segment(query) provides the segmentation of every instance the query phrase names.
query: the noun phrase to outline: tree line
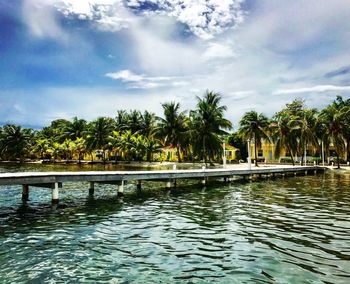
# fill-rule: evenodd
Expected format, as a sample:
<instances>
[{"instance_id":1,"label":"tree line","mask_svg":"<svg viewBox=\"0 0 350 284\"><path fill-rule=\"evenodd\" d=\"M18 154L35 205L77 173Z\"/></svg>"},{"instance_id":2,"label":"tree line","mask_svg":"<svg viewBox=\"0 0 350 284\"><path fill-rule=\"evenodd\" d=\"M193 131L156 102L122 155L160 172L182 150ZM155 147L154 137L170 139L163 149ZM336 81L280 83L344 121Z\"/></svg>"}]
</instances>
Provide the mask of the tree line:
<instances>
[{"instance_id":1,"label":"tree line","mask_svg":"<svg viewBox=\"0 0 350 284\"><path fill-rule=\"evenodd\" d=\"M115 118L101 117L89 122L75 117L71 120L59 119L52 121L50 125L40 130L35 130L11 124L3 126L0 130L0 160L47 159L54 161L58 159L70 160L75 156L79 162L88 155L92 161L96 155L104 161L108 160L147 161L153 161L156 154L161 152L163 147L175 147L179 161L184 156L186 160L211 162L221 155L222 151L221 144L225 136L232 127L231 122L224 117L226 106L221 105L221 96L217 93L207 91L203 97L197 97L197 104L195 109L188 112L180 110L180 103L172 102L162 104L163 110L163 116L159 117L147 111L143 112L132 110L128 112L124 110L119 110Z\"/></svg>"},{"instance_id":2,"label":"tree line","mask_svg":"<svg viewBox=\"0 0 350 284\"><path fill-rule=\"evenodd\" d=\"M221 159L223 152L222 143L227 142L240 150L240 158L244 159L246 155L246 143L249 138L254 145L255 157L264 140L274 143L276 158L285 149L294 165L294 157L299 156L303 157L302 153L311 146L319 152L322 141L327 152L333 146L339 164L341 154L346 151L349 159L350 131L350 99L345 100L339 96L329 105L320 111L313 108L307 108L302 100L296 100L288 104L280 111L270 118L261 113L250 111L244 114L240 121L238 131L230 133L233 124L224 117L227 107L221 104L221 96L217 93L208 91L201 97L197 97L197 104L194 110L182 111L179 103L171 102L162 104L163 114L160 118L153 113L134 110L129 111L119 110L114 118L106 117L100 117L90 122L75 117L71 120L59 119L52 121L50 125L39 130L35 130L11 124L5 125L0 128L0 160L49 159L54 162L58 159L69 160L74 158L80 161L88 156L91 161L97 156L103 161L110 160L117 162L121 160L132 161L153 161L160 158L159 154L165 146L176 149L178 161L203 161L207 164Z\"/></svg>"},{"instance_id":3,"label":"tree line","mask_svg":"<svg viewBox=\"0 0 350 284\"><path fill-rule=\"evenodd\" d=\"M332 148L336 157L338 168L340 167L340 156L346 152L346 159L350 160L350 99L344 100L341 96L337 96L333 102L320 111L314 108L310 108L306 107L303 101L299 99L287 104L283 109L279 111L270 119L263 114L252 111L245 113L240 122L239 132L243 138L252 140L254 144L255 157L257 157L257 150L261 145L263 140L273 143L275 147L275 156L279 157L283 148L290 157L290 161L294 164L296 155L300 157L302 163L304 158L304 154L309 147L315 150L315 155L321 156L322 144L326 153L329 153ZM255 162L257 166L257 158Z\"/></svg>"}]
</instances>

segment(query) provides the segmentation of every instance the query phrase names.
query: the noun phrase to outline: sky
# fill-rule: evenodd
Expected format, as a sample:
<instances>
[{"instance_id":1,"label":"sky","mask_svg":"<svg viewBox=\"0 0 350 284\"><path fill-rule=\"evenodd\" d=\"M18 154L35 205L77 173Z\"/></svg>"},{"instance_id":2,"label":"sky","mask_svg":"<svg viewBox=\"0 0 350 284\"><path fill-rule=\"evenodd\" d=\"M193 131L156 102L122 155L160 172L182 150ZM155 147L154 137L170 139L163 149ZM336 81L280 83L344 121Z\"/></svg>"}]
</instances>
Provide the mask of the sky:
<instances>
[{"instance_id":1,"label":"sky","mask_svg":"<svg viewBox=\"0 0 350 284\"><path fill-rule=\"evenodd\" d=\"M321 108L328 104L338 95L350 98L350 0L295 0L291 1L267 0L77 0L0 0L0 124L13 123L39 128L58 118L70 119L75 116L89 120L102 116L115 117L118 109L135 109L152 111L158 115L162 114L162 103L173 101L179 102L183 110L194 109L198 97L210 90L221 94L223 104L227 105L227 116L237 128L241 116L245 111L255 110L270 116L297 97L304 99L307 106Z\"/></svg>"}]
</instances>

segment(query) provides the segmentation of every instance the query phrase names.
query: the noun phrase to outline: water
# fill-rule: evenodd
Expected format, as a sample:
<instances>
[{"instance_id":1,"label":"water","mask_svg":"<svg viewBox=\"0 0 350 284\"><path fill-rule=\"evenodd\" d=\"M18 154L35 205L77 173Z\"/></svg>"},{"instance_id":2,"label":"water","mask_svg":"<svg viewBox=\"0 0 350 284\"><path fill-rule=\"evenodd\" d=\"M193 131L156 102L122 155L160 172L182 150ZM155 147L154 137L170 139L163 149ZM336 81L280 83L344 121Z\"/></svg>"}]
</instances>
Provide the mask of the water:
<instances>
[{"instance_id":1,"label":"water","mask_svg":"<svg viewBox=\"0 0 350 284\"><path fill-rule=\"evenodd\" d=\"M350 173L333 173L305 176L233 184L213 183L203 189L195 183L181 182L181 187L173 192L166 192L161 183L146 183L144 191L138 192L133 184L126 185L124 200L115 198L115 187L98 185L93 199L87 197L88 184L67 183L60 194L61 202L57 209L50 206L50 192L46 189L32 189L28 207L21 206L19 186L0 187L0 283L55 283L59 282L72 283L250 283L350 283Z\"/></svg>"}]
</instances>

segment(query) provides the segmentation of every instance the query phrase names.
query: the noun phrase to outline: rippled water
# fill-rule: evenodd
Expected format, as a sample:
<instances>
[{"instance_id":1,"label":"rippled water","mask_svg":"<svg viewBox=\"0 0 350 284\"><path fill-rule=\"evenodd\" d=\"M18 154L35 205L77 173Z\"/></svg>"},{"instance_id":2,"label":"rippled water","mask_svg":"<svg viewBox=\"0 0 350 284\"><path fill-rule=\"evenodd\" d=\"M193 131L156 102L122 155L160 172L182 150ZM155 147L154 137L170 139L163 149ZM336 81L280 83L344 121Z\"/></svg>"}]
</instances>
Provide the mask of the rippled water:
<instances>
[{"instance_id":1,"label":"rippled water","mask_svg":"<svg viewBox=\"0 0 350 284\"><path fill-rule=\"evenodd\" d=\"M138 192L134 184L127 184L124 199L116 199L114 186L99 185L95 190L95 199L87 198L88 184L67 183L60 194L61 201L57 209L50 205L50 192L46 189L31 189L31 200L26 207L21 205L19 186L0 187L0 283L82 282L87 283L252 283L350 283L350 173L331 173L312 176L302 176L279 179L227 184L215 182L203 189L195 183L180 183L180 187L172 192L166 192L162 183L147 183L142 191Z\"/></svg>"}]
</instances>

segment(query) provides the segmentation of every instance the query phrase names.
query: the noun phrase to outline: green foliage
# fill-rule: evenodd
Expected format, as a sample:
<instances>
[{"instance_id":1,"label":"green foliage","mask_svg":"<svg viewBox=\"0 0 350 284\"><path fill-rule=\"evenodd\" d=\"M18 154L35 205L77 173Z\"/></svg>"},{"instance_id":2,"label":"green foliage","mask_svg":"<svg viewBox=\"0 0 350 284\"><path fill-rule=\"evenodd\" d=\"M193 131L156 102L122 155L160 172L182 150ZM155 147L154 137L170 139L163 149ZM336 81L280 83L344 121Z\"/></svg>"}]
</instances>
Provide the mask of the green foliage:
<instances>
[{"instance_id":1,"label":"green foliage","mask_svg":"<svg viewBox=\"0 0 350 284\"><path fill-rule=\"evenodd\" d=\"M320 122L324 127L325 132L323 137L326 147L329 148L330 144L333 144L335 149L338 163L338 168L340 168L340 156L345 150L346 145L344 140L346 139L349 126L348 122L348 118L350 115L350 107L346 105L339 102L340 101L339 96L336 101L335 101L320 112Z\"/></svg>"},{"instance_id":2,"label":"green foliage","mask_svg":"<svg viewBox=\"0 0 350 284\"><path fill-rule=\"evenodd\" d=\"M100 117L90 122L75 117L71 120L57 119L41 130L35 131L15 125L6 125L0 128L0 160L23 160L30 157L53 160L62 159L68 160L76 159L80 162L88 154L92 159L100 153L103 161L113 156L116 162L120 159L131 161L150 161L163 159L160 154L164 146L175 148L180 162L182 157L186 160L202 160L206 163L220 160L222 153L222 143L225 141L239 149L242 160L247 156L246 140L250 139L255 145L255 150L262 145L262 141L271 139L275 146L275 156L278 158L283 148L290 156L286 160L293 162L296 155L303 157L303 152L311 145L319 154L322 141L327 152L334 147L338 162L346 151L350 156L350 99L345 100L339 96L328 106L319 112L315 109L307 108L302 100L294 100L274 115L270 121L265 115L252 111L245 113L239 123L239 131L228 135L227 130L231 129L232 123L225 118L226 106L221 104L221 96L217 93L207 91L203 97L197 97L197 103L196 108L188 112L180 110L180 104L175 102L163 103L163 117L156 117L153 113L134 110L128 111L120 110L114 119L107 117Z\"/></svg>"},{"instance_id":3,"label":"green foliage","mask_svg":"<svg viewBox=\"0 0 350 284\"><path fill-rule=\"evenodd\" d=\"M248 156L246 141L242 138L242 135L238 132L233 132L228 136L226 140L229 145L233 146L238 149L239 149L239 156L236 158L239 159L246 160Z\"/></svg>"},{"instance_id":4,"label":"green foliage","mask_svg":"<svg viewBox=\"0 0 350 284\"><path fill-rule=\"evenodd\" d=\"M184 112L180 112L180 104L178 103L173 102L162 104L164 114L164 118L157 117L158 123L157 134L162 140L164 145L176 147L177 151L178 161L181 162L181 151L184 145L185 137L187 129L187 118Z\"/></svg>"},{"instance_id":5,"label":"green foliage","mask_svg":"<svg viewBox=\"0 0 350 284\"><path fill-rule=\"evenodd\" d=\"M269 120L265 115L261 113L259 114L255 111L251 111L244 114L240 122L240 126L239 131L242 136L245 140L250 140L254 142L255 156L255 165L258 166L257 151L257 147L261 147L262 139L270 139L267 133L267 129L269 124Z\"/></svg>"},{"instance_id":6,"label":"green foliage","mask_svg":"<svg viewBox=\"0 0 350 284\"><path fill-rule=\"evenodd\" d=\"M9 160L13 160L17 159L22 160L26 157L30 150L32 143L33 135L33 131L30 129L25 129L20 126L14 125L5 125L0 133L0 155L2 159Z\"/></svg>"},{"instance_id":7,"label":"green foliage","mask_svg":"<svg viewBox=\"0 0 350 284\"><path fill-rule=\"evenodd\" d=\"M190 119L189 123L191 144L193 148L194 155L204 160L205 163L210 162L216 157L220 157L222 153L222 144L223 140L222 136L227 135L226 130L232 129L232 125L230 121L224 118L224 114L227 108L224 106L220 105L221 101L221 96L217 93L207 91L203 98L197 97L197 105L196 109L190 112Z\"/></svg>"}]
</instances>

